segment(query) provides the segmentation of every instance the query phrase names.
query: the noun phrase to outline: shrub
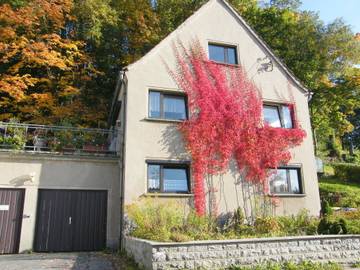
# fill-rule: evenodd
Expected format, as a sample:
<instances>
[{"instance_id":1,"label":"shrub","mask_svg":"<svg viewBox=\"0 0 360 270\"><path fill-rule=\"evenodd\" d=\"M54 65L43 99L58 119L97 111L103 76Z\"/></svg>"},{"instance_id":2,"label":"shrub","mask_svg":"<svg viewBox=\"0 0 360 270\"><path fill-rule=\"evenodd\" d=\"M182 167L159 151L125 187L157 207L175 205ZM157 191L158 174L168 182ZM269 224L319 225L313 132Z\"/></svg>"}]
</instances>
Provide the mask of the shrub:
<instances>
[{"instance_id":1,"label":"shrub","mask_svg":"<svg viewBox=\"0 0 360 270\"><path fill-rule=\"evenodd\" d=\"M318 226L318 230L317 230L319 234L347 234L348 232L347 224L346 220L342 218L338 219L331 219L330 217L326 216L322 218Z\"/></svg>"},{"instance_id":2,"label":"shrub","mask_svg":"<svg viewBox=\"0 0 360 270\"><path fill-rule=\"evenodd\" d=\"M245 216L241 208L239 206L234 212L229 214L226 218L225 224L223 224L222 229L222 231L227 231L227 232L231 230L235 232L239 233L242 231L245 224Z\"/></svg>"},{"instance_id":3,"label":"shrub","mask_svg":"<svg viewBox=\"0 0 360 270\"><path fill-rule=\"evenodd\" d=\"M336 177L341 180L347 182L347 181L351 182L358 183L360 184L360 165L344 163L334 163L333 165L335 176Z\"/></svg>"},{"instance_id":4,"label":"shrub","mask_svg":"<svg viewBox=\"0 0 360 270\"><path fill-rule=\"evenodd\" d=\"M334 213L333 218L334 219L339 220L341 219L345 220L346 224L347 233L352 234L360 234L360 209L356 210L358 211L343 211Z\"/></svg>"},{"instance_id":5,"label":"shrub","mask_svg":"<svg viewBox=\"0 0 360 270\"><path fill-rule=\"evenodd\" d=\"M276 217L272 217L270 216L268 217L260 217L256 218L254 225L255 233L258 234L265 234L276 235L280 233L281 231L281 227Z\"/></svg>"},{"instance_id":6,"label":"shrub","mask_svg":"<svg viewBox=\"0 0 360 270\"><path fill-rule=\"evenodd\" d=\"M278 217L278 221L281 227L281 231L286 235L292 236L293 235L313 235L317 233L317 229L318 223L319 223L318 218L312 217L309 214L308 210L303 209L305 210L300 211L300 213L296 215L288 216Z\"/></svg>"},{"instance_id":7,"label":"shrub","mask_svg":"<svg viewBox=\"0 0 360 270\"><path fill-rule=\"evenodd\" d=\"M225 239L278 236L289 236L323 234L333 234L360 233L360 210L356 212L342 212L324 216L320 223L318 218L309 216L308 211L304 210L297 215L277 217L258 217L253 224L247 224L241 209L237 209L228 219L223 226L219 226L219 220L205 216L199 216L193 211L189 211L185 212L182 205L174 201L161 202L156 199L143 199L131 205L127 206L127 213L132 229L129 234L135 237L157 241L167 241L180 242L196 240Z\"/></svg>"},{"instance_id":8,"label":"shrub","mask_svg":"<svg viewBox=\"0 0 360 270\"><path fill-rule=\"evenodd\" d=\"M213 218L205 216L199 216L193 211L191 211L188 215L182 228L180 229L183 234L186 234L190 241L191 240L205 240L214 239L218 238L217 233L217 229L216 222Z\"/></svg>"},{"instance_id":9,"label":"shrub","mask_svg":"<svg viewBox=\"0 0 360 270\"><path fill-rule=\"evenodd\" d=\"M156 199L143 199L126 207L128 217L135 223L135 227L130 234L135 237L158 241L168 241L181 242L195 240L199 240L216 239L220 237L217 232L215 220L206 216L201 217L192 211L186 213L179 202L173 201L161 202Z\"/></svg>"},{"instance_id":10,"label":"shrub","mask_svg":"<svg viewBox=\"0 0 360 270\"><path fill-rule=\"evenodd\" d=\"M126 210L129 217L136 224L135 228L131 233L132 236L157 241L172 241L171 236L172 232L178 230L183 225L184 219L183 211L178 203L174 201L163 203L155 199L142 199L137 202L126 207Z\"/></svg>"},{"instance_id":11,"label":"shrub","mask_svg":"<svg viewBox=\"0 0 360 270\"><path fill-rule=\"evenodd\" d=\"M333 210L332 209L330 206L329 202L325 199L324 198L321 202L321 213L323 216L327 216L333 214Z\"/></svg>"}]
</instances>

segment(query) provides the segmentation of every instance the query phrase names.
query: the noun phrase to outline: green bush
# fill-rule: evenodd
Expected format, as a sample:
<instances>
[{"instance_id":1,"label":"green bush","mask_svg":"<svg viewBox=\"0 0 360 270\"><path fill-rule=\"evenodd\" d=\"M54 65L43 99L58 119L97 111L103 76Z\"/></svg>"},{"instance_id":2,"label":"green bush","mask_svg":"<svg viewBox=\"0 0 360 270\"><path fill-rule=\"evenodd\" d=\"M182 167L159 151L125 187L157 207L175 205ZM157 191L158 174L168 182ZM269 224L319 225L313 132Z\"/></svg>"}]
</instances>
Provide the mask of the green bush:
<instances>
[{"instance_id":1,"label":"green bush","mask_svg":"<svg viewBox=\"0 0 360 270\"><path fill-rule=\"evenodd\" d=\"M187 216L183 225L178 232L182 234L187 236L191 240L203 240L218 239L222 237L218 231L217 223L215 219L211 217L205 216L201 217L197 215L194 211L190 211Z\"/></svg>"},{"instance_id":2,"label":"green bush","mask_svg":"<svg viewBox=\"0 0 360 270\"><path fill-rule=\"evenodd\" d=\"M328 210L321 220L316 217L311 217L306 210L301 211L298 215L273 217L272 216L256 218L254 224L247 224L241 209L237 209L233 214L228 217L227 221L220 227L220 221L208 216L201 217L197 216L193 211L185 211L184 207L181 203L174 201L169 201L161 202L156 199L144 199L126 207L128 216L135 224L133 231L129 233L135 237L157 241L163 241L182 242L196 240L207 240L261 237L286 236L312 235L321 234L360 234L360 210L349 212L336 212L332 214Z\"/></svg>"},{"instance_id":3,"label":"green bush","mask_svg":"<svg viewBox=\"0 0 360 270\"><path fill-rule=\"evenodd\" d=\"M346 224L347 233L350 234L360 234L360 209L356 210L358 211L345 211L335 212L332 218L339 221L342 219L345 220Z\"/></svg>"},{"instance_id":4,"label":"green bush","mask_svg":"<svg viewBox=\"0 0 360 270\"><path fill-rule=\"evenodd\" d=\"M290 236L297 235L312 235L316 234L317 230L318 222L319 224L318 218L310 216L308 210L303 209L305 210L300 211L299 214L290 216L283 216L277 217L279 223L281 227L281 231L286 235Z\"/></svg>"},{"instance_id":5,"label":"green bush","mask_svg":"<svg viewBox=\"0 0 360 270\"><path fill-rule=\"evenodd\" d=\"M331 165L334 169L335 177L345 182L349 182L358 183L360 184L360 165L345 163L335 163Z\"/></svg>"},{"instance_id":6,"label":"green bush","mask_svg":"<svg viewBox=\"0 0 360 270\"><path fill-rule=\"evenodd\" d=\"M126 210L129 217L136 225L136 227L132 233L132 236L157 241L171 241L172 232L181 228L184 222L184 216L179 204L174 201L162 203L155 199L143 199L135 203L127 206Z\"/></svg>"},{"instance_id":7,"label":"green bush","mask_svg":"<svg viewBox=\"0 0 360 270\"><path fill-rule=\"evenodd\" d=\"M319 234L347 234L348 232L347 224L346 220L342 218L338 219L334 219L327 216L326 216L322 218L318 226L318 230L317 230Z\"/></svg>"},{"instance_id":8,"label":"green bush","mask_svg":"<svg viewBox=\"0 0 360 270\"><path fill-rule=\"evenodd\" d=\"M5 148L10 149L21 150L24 148L26 141L24 137L16 135L7 137L0 136L0 145Z\"/></svg>"},{"instance_id":9,"label":"green bush","mask_svg":"<svg viewBox=\"0 0 360 270\"><path fill-rule=\"evenodd\" d=\"M256 218L254 225L254 227L256 234L262 234L267 235L265 234L272 235L276 235L280 234L281 230L281 227L279 223L277 218L269 216L270 217L260 217Z\"/></svg>"},{"instance_id":10,"label":"green bush","mask_svg":"<svg viewBox=\"0 0 360 270\"><path fill-rule=\"evenodd\" d=\"M303 261L305 262L297 263L292 262L274 263L269 263L251 266L234 266L227 269L231 270L342 270L343 268L339 265L335 263L316 263L308 261Z\"/></svg>"},{"instance_id":11,"label":"green bush","mask_svg":"<svg viewBox=\"0 0 360 270\"><path fill-rule=\"evenodd\" d=\"M145 199L131 205L127 206L127 213L129 218L136 224L134 229L131 233L132 236L157 241L167 241L180 242L196 240L225 239L277 236L308 235L317 234L318 219L309 216L308 212L304 210L297 215L278 217L258 217L253 224L245 224L245 218L240 208L238 209L228 218L224 225L220 226L220 221L210 217L199 217L192 210L185 213L183 208L175 201L162 203L155 199Z\"/></svg>"},{"instance_id":12,"label":"green bush","mask_svg":"<svg viewBox=\"0 0 360 270\"><path fill-rule=\"evenodd\" d=\"M323 216L327 216L333 214L333 211L327 199L323 199L321 202L321 213Z\"/></svg>"}]
</instances>

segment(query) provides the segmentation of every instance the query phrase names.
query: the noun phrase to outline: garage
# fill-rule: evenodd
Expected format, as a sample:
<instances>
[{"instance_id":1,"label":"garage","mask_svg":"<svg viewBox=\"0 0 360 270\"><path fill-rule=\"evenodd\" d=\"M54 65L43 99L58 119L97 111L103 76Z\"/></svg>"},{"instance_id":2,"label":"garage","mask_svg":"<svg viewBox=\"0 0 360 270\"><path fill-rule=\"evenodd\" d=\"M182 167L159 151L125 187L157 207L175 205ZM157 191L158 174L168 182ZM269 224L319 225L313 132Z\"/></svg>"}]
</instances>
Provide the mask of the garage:
<instances>
[{"instance_id":1,"label":"garage","mask_svg":"<svg viewBox=\"0 0 360 270\"><path fill-rule=\"evenodd\" d=\"M23 214L23 210L25 190L23 189L8 189L0 188L0 248L0 254L9 254L18 252Z\"/></svg>"},{"instance_id":2,"label":"garage","mask_svg":"<svg viewBox=\"0 0 360 270\"><path fill-rule=\"evenodd\" d=\"M34 250L38 252L82 251L92 251L101 250L106 247L107 195L107 191L103 190L67 190L39 189L37 213Z\"/></svg>"}]
</instances>

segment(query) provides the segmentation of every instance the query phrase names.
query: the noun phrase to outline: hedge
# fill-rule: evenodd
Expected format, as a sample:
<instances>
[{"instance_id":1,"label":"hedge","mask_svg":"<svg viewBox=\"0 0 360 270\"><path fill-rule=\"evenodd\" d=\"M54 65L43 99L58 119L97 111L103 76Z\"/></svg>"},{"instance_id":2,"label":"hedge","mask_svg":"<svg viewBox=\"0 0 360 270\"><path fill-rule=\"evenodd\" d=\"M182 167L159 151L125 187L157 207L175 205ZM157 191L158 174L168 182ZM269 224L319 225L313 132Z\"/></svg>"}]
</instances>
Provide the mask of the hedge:
<instances>
[{"instance_id":1,"label":"hedge","mask_svg":"<svg viewBox=\"0 0 360 270\"><path fill-rule=\"evenodd\" d=\"M345 182L351 182L360 184L360 165L345 163L334 163L330 165L334 168L334 173L337 178Z\"/></svg>"}]
</instances>

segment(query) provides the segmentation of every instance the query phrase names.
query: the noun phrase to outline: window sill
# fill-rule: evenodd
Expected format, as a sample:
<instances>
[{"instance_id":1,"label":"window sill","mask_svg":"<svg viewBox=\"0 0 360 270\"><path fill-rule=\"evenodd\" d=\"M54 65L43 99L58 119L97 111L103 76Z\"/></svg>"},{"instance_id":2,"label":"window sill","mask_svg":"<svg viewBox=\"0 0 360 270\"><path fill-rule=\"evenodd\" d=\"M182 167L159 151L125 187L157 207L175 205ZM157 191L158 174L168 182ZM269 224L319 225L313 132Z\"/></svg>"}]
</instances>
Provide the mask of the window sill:
<instances>
[{"instance_id":1,"label":"window sill","mask_svg":"<svg viewBox=\"0 0 360 270\"><path fill-rule=\"evenodd\" d=\"M174 120L170 119L154 118L144 118L145 121L153 122L162 123L182 123L186 120Z\"/></svg>"},{"instance_id":2,"label":"window sill","mask_svg":"<svg viewBox=\"0 0 360 270\"><path fill-rule=\"evenodd\" d=\"M241 66L238 64L233 64L222 62L215 61L213 60L209 60L209 62L216 64L230 67L234 68L238 68Z\"/></svg>"},{"instance_id":3,"label":"window sill","mask_svg":"<svg viewBox=\"0 0 360 270\"><path fill-rule=\"evenodd\" d=\"M194 196L194 194L188 193L145 193L144 196L147 197L172 197L185 198L189 198Z\"/></svg>"},{"instance_id":4,"label":"window sill","mask_svg":"<svg viewBox=\"0 0 360 270\"><path fill-rule=\"evenodd\" d=\"M277 197L288 198L286 197L291 198L301 198L306 197L306 194L272 194L268 196L273 197Z\"/></svg>"}]
</instances>

